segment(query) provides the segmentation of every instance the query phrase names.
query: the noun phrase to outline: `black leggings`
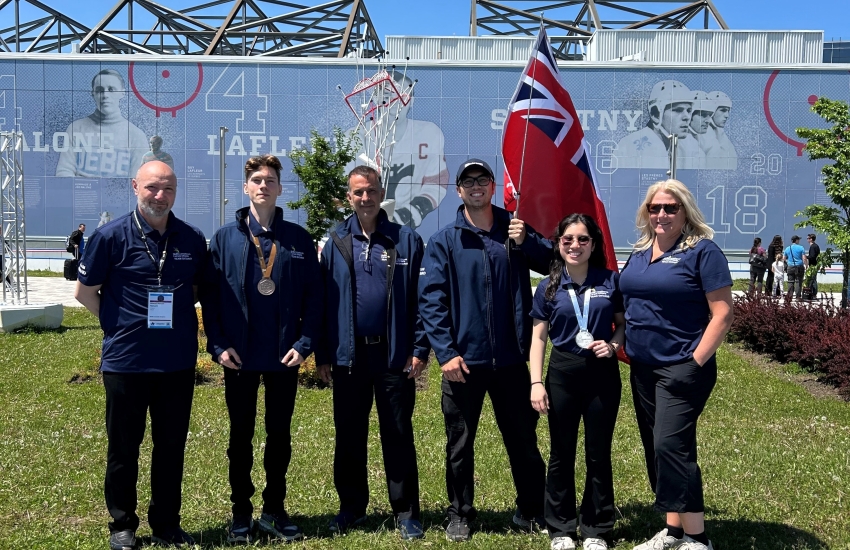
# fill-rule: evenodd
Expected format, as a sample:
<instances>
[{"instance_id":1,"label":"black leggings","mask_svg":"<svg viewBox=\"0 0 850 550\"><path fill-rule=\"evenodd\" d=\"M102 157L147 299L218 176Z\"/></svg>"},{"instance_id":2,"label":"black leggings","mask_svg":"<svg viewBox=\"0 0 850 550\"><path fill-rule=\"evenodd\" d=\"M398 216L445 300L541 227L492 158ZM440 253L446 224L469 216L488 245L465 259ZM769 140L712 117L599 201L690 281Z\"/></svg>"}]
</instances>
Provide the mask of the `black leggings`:
<instances>
[{"instance_id":1,"label":"black leggings","mask_svg":"<svg viewBox=\"0 0 850 550\"><path fill-rule=\"evenodd\" d=\"M576 538L577 527L575 471L575 461L580 421L583 419L585 427L585 461L587 473L580 509L581 536L603 538L613 543L610 536L615 522L614 494L611 455L613 434L621 397L621 383L617 358L587 358L560 351L553 347L546 378L546 388L550 401L549 424L551 446L545 502L545 516L551 538L567 536Z\"/></svg>"}]
</instances>

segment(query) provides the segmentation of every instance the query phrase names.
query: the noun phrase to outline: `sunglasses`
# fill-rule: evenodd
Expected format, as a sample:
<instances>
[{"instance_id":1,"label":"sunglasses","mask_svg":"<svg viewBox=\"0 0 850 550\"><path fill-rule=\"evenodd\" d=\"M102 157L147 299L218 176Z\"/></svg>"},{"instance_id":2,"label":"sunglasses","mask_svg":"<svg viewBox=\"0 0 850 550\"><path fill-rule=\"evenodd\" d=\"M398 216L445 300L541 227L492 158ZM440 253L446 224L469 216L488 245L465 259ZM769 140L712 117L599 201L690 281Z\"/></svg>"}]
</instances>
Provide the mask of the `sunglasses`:
<instances>
[{"instance_id":1,"label":"sunglasses","mask_svg":"<svg viewBox=\"0 0 850 550\"><path fill-rule=\"evenodd\" d=\"M471 177L462 179L459 184L466 188L470 188L475 185L482 186L488 186L493 180L489 177L491 176L483 175L476 178Z\"/></svg>"},{"instance_id":2,"label":"sunglasses","mask_svg":"<svg viewBox=\"0 0 850 550\"><path fill-rule=\"evenodd\" d=\"M670 215L674 215L678 213L683 203L675 203L673 204L646 204L647 210L650 214L659 214L663 209L666 214Z\"/></svg>"},{"instance_id":3,"label":"sunglasses","mask_svg":"<svg viewBox=\"0 0 850 550\"><path fill-rule=\"evenodd\" d=\"M568 246L572 244L575 239L580 245L586 245L591 241L591 237L586 235L582 235L574 238L573 236L562 236L560 239L561 244Z\"/></svg>"}]
</instances>

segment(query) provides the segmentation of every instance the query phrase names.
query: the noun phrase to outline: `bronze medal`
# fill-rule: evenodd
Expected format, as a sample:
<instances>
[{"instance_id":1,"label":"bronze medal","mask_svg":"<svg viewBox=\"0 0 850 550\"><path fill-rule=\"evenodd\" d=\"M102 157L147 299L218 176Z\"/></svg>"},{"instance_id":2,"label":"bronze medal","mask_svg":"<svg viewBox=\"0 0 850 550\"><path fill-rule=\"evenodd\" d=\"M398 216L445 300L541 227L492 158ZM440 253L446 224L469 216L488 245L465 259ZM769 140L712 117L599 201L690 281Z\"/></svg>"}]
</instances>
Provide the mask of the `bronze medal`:
<instances>
[{"instance_id":1,"label":"bronze medal","mask_svg":"<svg viewBox=\"0 0 850 550\"><path fill-rule=\"evenodd\" d=\"M270 278L272 271L277 250L277 243L273 241L270 255L267 262L264 257L261 246L258 238L251 233L250 227L246 218L246 225L251 236L256 249L260 266L262 273L262 277L257 286L258 291L261 295L268 296L272 295L275 291L276 286L273 280Z\"/></svg>"}]
</instances>

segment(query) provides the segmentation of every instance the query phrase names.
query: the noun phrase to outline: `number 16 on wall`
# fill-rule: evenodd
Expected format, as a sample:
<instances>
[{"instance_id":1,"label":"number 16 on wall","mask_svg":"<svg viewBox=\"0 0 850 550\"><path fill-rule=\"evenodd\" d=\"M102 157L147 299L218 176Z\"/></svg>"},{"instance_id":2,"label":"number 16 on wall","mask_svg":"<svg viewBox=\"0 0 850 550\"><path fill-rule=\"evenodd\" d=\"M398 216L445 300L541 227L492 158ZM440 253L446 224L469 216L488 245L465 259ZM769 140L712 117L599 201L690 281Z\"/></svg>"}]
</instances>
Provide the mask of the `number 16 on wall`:
<instances>
[{"instance_id":1,"label":"number 16 on wall","mask_svg":"<svg viewBox=\"0 0 850 550\"><path fill-rule=\"evenodd\" d=\"M734 227L738 233L750 235L756 234L764 230L767 224L767 194L761 186L742 186L735 193ZM717 234L727 234L731 232L731 224L725 221L726 217L726 201L725 186L720 185L713 188L705 195L711 202L711 207L706 213L707 223Z\"/></svg>"}]
</instances>

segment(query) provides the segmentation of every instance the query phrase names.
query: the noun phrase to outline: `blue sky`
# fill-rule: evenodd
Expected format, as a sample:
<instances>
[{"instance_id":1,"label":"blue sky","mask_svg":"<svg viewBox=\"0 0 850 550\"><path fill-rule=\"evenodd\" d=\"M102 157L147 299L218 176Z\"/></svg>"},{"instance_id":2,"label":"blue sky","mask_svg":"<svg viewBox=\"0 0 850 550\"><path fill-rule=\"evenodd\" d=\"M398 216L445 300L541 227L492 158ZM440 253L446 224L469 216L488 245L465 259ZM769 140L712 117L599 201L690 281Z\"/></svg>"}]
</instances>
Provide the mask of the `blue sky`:
<instances>
[{"instance_id":1,"label":"blue sky","mask_svg":"<svg viewBox=\"0 0 850 550\"><path fill-rule=\"evenodd\" d=\"M825 30L825 40L843 38L850 41L850 0L815 0L809 3L798 0L714 0L714 4L731 29L748 30ZM469 35L469 0L364 0L382 40L385 35ZM91 26L95 25L111 7L116 4L115 0L85 0L79 3L66 0L40 0L45 4L61 10L82 23ZM178 8L200 4L200 0L161 0L160 3L169 7ZM12 26L14 12L8 7L1 12L0 27ZM664 11L687 4L684 0L680 3L662 5L658 12ZM310 5L320 4L323 0L302 0L298 3ZM127 18L119 17L121 24L125 24ZM691 27L699 28L699 24Z\"/></svg>"}]
</instances>

